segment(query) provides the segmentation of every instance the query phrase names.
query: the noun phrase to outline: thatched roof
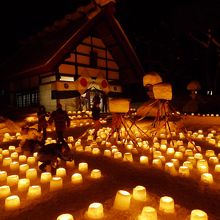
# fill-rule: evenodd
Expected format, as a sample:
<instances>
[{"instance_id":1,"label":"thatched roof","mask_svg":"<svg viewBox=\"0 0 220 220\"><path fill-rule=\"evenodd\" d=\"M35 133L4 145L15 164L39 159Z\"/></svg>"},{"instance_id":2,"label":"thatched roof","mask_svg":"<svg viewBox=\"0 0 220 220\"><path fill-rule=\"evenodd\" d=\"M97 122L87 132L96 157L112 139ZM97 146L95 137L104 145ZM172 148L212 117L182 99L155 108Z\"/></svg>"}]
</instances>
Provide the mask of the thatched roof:
<instances>
[{"instance_id":1,"label":"thatched roof","mask_svg":"<svg viewBox=\"0 0 220 220\"><path fill-rule=\"evenodd\" d=\"M91 1L88 5L82 6L78 8L72 13L66 15L63 19L55 21L53 25L45 28L35 36L31 36L14 55L10 60L10 61L0 68L5 78L12 78L29 75L36 75L41 73L55 71L57 67L71 50L75 47L87 36L92 34L102 39L108 49L118 64L121 72L121 78L127 82L135 82L140 79L143 72L143 69L131 45L119 23L114 16L114 1Z\"/></svg>"}]
</instances>

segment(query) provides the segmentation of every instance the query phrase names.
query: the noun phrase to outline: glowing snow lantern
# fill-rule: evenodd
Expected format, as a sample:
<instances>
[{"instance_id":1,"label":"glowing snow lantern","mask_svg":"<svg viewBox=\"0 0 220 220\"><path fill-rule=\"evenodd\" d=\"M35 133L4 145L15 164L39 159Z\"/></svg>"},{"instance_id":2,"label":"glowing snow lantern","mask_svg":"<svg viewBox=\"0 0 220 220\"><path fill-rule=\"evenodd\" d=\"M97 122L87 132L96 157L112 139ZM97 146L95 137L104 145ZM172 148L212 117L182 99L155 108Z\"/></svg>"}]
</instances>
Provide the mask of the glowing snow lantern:
<instances>
[{"instance_id":1,"label":"glowing snow lantern","mask_svg":"<svg viewBox=\"0 0 220 220\"><path fill-rule=\"evenodd\" d=\"M211 173L203 173L201 176L201 182L207 184L212 184L213 182L213 177Z\"/></svg>"},{"instance_id":2,"label":"glowing snow lantern","mask_svg":"<svg viewBox=\"0 0 220 220\"><path fill-rule=\"evenodd\" d=\"M149 206L145 206L145 208L144 206L141 213L138 217L138 220L157 220L157 212L155 208Z\"/></svg>"},{"instance_id":3,"label":"glowing snow lantern","mask_svg":"<svg viewBox=\"0 0 220 220\"><path fill-rule=\"evenodd\" d=\"M148 87L148 86L157 84L162 82L162 79L160 75L156 72L151 72L147 73L145 76L144 74L143 81L143 85L144 87Z\"/></svg>"},{"instance_id":4,"label":"glowing snow lantern","mask_svg":"<svg viewBox=\"0 0 220 220\"><path fill-rule=\"evenodd\" d=\"M99 155L101 153L99 148L97 147L96 147L92 149L92 154L95 155Z\"/></svg>"},{"instance_id":5,"label":"glowing snow lantern","mask_svg":"<svg viewBox=\"0 0 220 220\"><path fill-rule=\"evenodd\" d=\"M8 147L9 152L11 153L15 151L15 146L12 146L12 145Z\"/></svg>"},{"instance_id":6,"label":"glowing snow lantern","mask_svg":"<svg viewBox=\"0 0 220 220\"><path fill-rule=\"evenodd\" d=\"M27 159L28 158L24 155L20 155L19 158L19 162L21 163L25 163Z\"/></svg>"},{"instance_id":7,"label":"glowing snow lantern","mask_svg":"<svg viewBox=\"0 0 220 220\"><path fill-rule=\"evenodd\" d=\"M184 161L183 164L183 166L187 166L189 169L190 170L194 169L193 168L193 166L192 162L188 161Z\"/></svg>"},{"instance_id":8,"label":"glowing snow lantern","mask_svg":"<svg viewBox=\"0 0 220 220\"><path fill-rule=\"evenodd\" d=\"M188 158L187 156L187 161L191 163L193 167L196 167L197 161L195 158L196 157L190 156Z\"/></svg>"},{"instance_id":9,"label":"glowing snow lantern","mask_svg":"<svg viewBox=\"0 0 220 220\"><path fill-rule=\"evenodd\" d=\"M19 178L19 176L17 175L9 175L7 178L7 185L11 187L17 185Z\"/></svg>"},{"instance_id":10,"label":"glowing snow lantern","mask_svg":"<svg viewBox=\"0 0 220 220\"><path fill-rule=\"evenodd\" d=\"M172 197L166 196L164 196L160 198L159 210L165 213L174 213L175 211L174 205L174 201Z\"/></svg>"},{"instance_id":11,"label":"glowing snow lantern","mask_svg":"<svg viewBox=\"0 0 220 220\"><path fill-rule=\"evenodd\" d=\"M113 113L127 113L129 111L130 107L130 101L129 99L115 98L110 98L109 101L109 111Z\"/></svg>"},{"instance_id":12,"label":"glowing snow lantern","mask_svg":"<svg viewBox=\"0 0 220 220\"><path fill-rule=\"evenodd\" d=\"M207 157L211 157L215 156L215 154L214 150L206 150L205 155Z\"/></svg>"},{"instance_id":13,"label":"glowing snow lantern","mask_svg":"<svg viewBox=\"0 0 220 220\"><path fill-rule=\"evenodd\" d=\"M214 156L213 156L209 158L209 164L211 165L215 165L219 163L219 161L218 157Z\"/></svg>"},{"instance_id":14,"label":"glowing snow lantern","mask_svg":"<svg viewBox=\"0 0 220 220\"><path fill-rule=\"evenodd\" d=\"M5 157L8 157L10 154L9 150L6 149L2 151L2 155Z\"/></svg>"},{"instance_id":15,"label":"glowing snow lantern","mask_svg":"<svg viewBox=\"0 0 220 220\"><path fill-rule=\"evenodd\" d=\"M92 151L92 147L90 146L85 146L85 152L91 153Z\"/></svg>"},{"instance_id":16,"label":"glowing snow lantern","mask_svg":"<svg viewBox=\"0 0 220 220\"><path fill-rule=\"evenodd\" d=\"M133 157L131 153L129 152L125 152L127 153L124 153L123 161L132 162L133 162Z\"/></svg>"},{"instance_id":17,"label":"glowing snow lantern","mask_svg":"<svg viewBox=\"0 0 220 220\"><path fill-rule=\"evenodd\" d=\"M23 164L19 166L19 174L26 174L26 172L29 168L29 165L27 164Z\"/></svg>"},{"instance_id":18,"label":"glowing snow lantern","mask_svg":"<svg viewBox=\"0 0 220 220\"><path fill-rule=\"evenodd\" d=\"M153 152L153 157L156 158L157 158L162 155L162 152L161 151L157 151L157 150Z\"/></svg>"},{"instance_id":19,"label":"glowing snow lantern","mask_svg":"<svg viewBox=\"0 0 220 220\"><path fill-rule=\"evenodd\" d=\"M31 180L35 180L37 177L37 170L34 168L30 168L32 169L28 169L26 172L26 178Z\"/></svg>"},{"instance_id":20,"label":"glowing snow lantern","mask_svg":"<svg viewBox=\"0 0 220 220\"><path fill-rule=\"evenodd\" d=\"M197 167L203 165L204 166L208 166L208 164L207 160L203 159L199 160L197 162Z\"/></svg>"},{"instance_id":21,"label":"glowing snow lantern","mask_svg":"<svg viewBox=\"0 0 220 220\"><path fill-rule=\"evenodd\" d=\"M162 166L162 161L161 160L157 158L158 159L153 159L152 164L153 167L156 168L160 169L164 166Z\"/></svg>"},{"instance_id":22,"label":"glowing snow lantern","mask_svg":"<svg viewBox=\"0 0 220 220\"><path fill-rule=\"evenodd\" d=\"M62 214L58 216L56 220L74 220L74 218L71 214L67 213L63 214Z\"/></svg>"},{"instance_id":23,"label":"glowing snow lantern","mask_svg":"<svg viewBox=\"0 0 220 220\"><path fill-rule=\"evenodd\" d=\"M49 172L43 172L42 174L41 172L40 182L43 183L49 183L50 182L52 178L52 174Z\"/></svg>"},{"instance_id":24,"label":"glowing snow lantern","mask_svg":"<svg viewBox=\"0 0 220 220\"><path fill-rule=\"evenodd\" d=\"M169 156L173 156L175 152L174 148L167 148L166 155Z\"/></svg>"},{"instance_id":25,"label":"glowing snow lantern","mask_svg":"<svg viewBox=\"0 0 220 220\"><path fill-rule=\"evenodd\" d=\"M5 171L0 171L0 182L3 181L5 181L7 177L7 172Z\"/></svg>"},{"instance_id":26,"label":"glowing snow lantern","mask_svg":"<svg viewBox=\"0 0 220 220\"><path fill-rule=\"evenodd\" d=\"M104 156L109 157L111 157L111 151L109 150L104 150Z\"/></svg>"},{"instance_id":27,"label":"glowing snow lantern","mask_svg":"<svg viewBox=\"0 0 220 220\"><path fill-rule=\"evenodd\" d=\"M115 152L114 155L114 159L122 159L122 153L120 152Z\"/></svg>"},{"instance_id":28,"label":"glowing snow lantern","mask_svg":"<svg viewBox=\"0 0 220 220\"><path fill-rule=\"evenodd\" d=\"M14 160L16 160L18 157L18 153L16 152L14 152L11 154L11 158Z\"/></svg>"},{"instance_id":29,"label":"glowing snow lantern","mask_svg":"<svg viewBox=\"0 0 220 220\"><path fill-rule=\"evenodd\" d=\"M195 159L199 160L203 159L203 155L200 153L195 153L194 156Z\"/></svg>"},{"instance_id":30,"label":"glowing snow lantern","mask_svg":"<svg viewBox=\"0 0 220 220\"><path fill-rule=\"evenodd\" d=\"M81 184L83 181L82 175L79 173L74 173L71 177L71 182L74 184Z\"/></svg>"},{"instance_id":31,"label":"glowing snow lantern","mask_svg":"<svg viewBox=\"0 0 220 220\"><path fill-rule=\"evenodd\" d=\"M82 163L79 163L78 168L79 172L86 173L88 172L88 163L84 162L80 162Z\"/></svg>"},{"instance_id":32,"label":"glowing snow lantern","mask_svg":"<svg viewBox=\"0 0 220 220\"><path fill-rule=\"evenodd\" d=\"M146 188L143 186L137 185L139 186L137 186L134 188L133 189L132 198L135 200L143 202L147 201L147 195Z\"/></svg>"},{"instance_id":33,"label":"glowing snow lantern","mask_svg":"<svg viewBox=\"0 0 220 220\"><path fill-rule=\"evenodd\" d=\"M24 179L19 179L18 184L18 190L19 192L23 192L28 191L30 184L30 180L26 178L22 178Z\"/></svg>"},{"instance_id":34,"label":"glowing snow lantern","mask_svg":"<svg viewBox=\"0 0 220 220\"><path fill-rule=\"evenodd\" d=\"M157 84L153 86L153 90L154 98L157 99L168 100L172 100L172 88L171 84L165 83L160 83L158 84Z\"/></svg>"},{"instance_id":35,"label":"glowing snow lantern","mask_svg":"<svg viewBox=\"0 0 220 220\"><path fill-rule=\"evenodd\" d=\"M75 167L75 161L73 160L71 161L66 161L66 165L67 169L71 169Z\"/></svg>"},{"instance_id":36,"label":"glowing snow lantern","mask_svg":"<svg viewBox=\"0 0 220 220\"><path fill-rule=\"evenodd\" d=\"M27 199L31 199L30 200L39 198L41 195L41 186L37 185L32 185L34 186L30 186L28 190L27 197Z\"/></svg>"},{"instance_id":37,"label":"glowing snow lantern","mask_svg":"<svg viewBox=\"0 0 220 220\"><path fill-rule=\"evenodd\" d=\"M3 161L2 165L3 167L7 167L11 165L10 164L12 161L11 157L6 157L2 159L4 160Z\"/></svg>"},{"instance_id":38,"label":"glowing snow lantern","mask_svg":"<svg viewBox=\"0 0 220 220\"><path fill-rule=\"evenodd\" d=\"M102 174L101 176L101 171L98 169L93 169L91 172L90 177L93 179L97 179L101 178Z\"/></svg>"},{"instance_id":39,"label":"glowing snow lantern","mask_svg":"<svg viewBox=\"0 0 220 220\"><path fill-rule=\"evenodd\" d=\"M4 186L0 186L0 199L3 198L4 198L10 195L11 194L10 187L7 185L2 185Z\"/></svg>"},{"instance_id":40,"label":"glowing snow lantern","mask_svg":"<svg viewBox=\"0 0 220 220\"><path fill-rule=\"evenodd\" d=\"M5 210L8 211L12 211L18 209L20 206L20 199L17 195L14 195L10 196L5 199Z\"/></svg>"},{"instance_id":41,"label":"glowing snow lantern","mask_svg":"<svg viewBox=\"0 0 220 220\"><path fill-rule=\"evenodd\" d=\"M123 190L119 190L117 193L115 198L113 207L118 210L124 211L129 209L130 208L130 204L131 196L129 192Z\"/></svg>"},{"instance_id":42,"label":"glowing snow lantern","mask_svg":"<svg viewBox=\"0 0 220 220\"><path fill-rule=\"evenodd\" d=\"M189 167L185 166L180 166L179 169L179 173L181 176L188 177L190 174Z\"/></svg>"},{"instance_id":43,"label":"glowing snow lantern","mask_svg":"<svg viewBox=\"0 0 220 220\"><path fill-rule=\"evenodd\" d=\"M66 178L66 169L61 167L59 168L57 168L56 171L56 176L64 178L65 176Z\"/></svg>"},{"instance_id":44,"label":"glowing snow lantern","mask_svg":"<svg viewBox=\"0 0 220 220\"><path fill-rule=\"evenodd\" d=\"M175 168L179 168L179 160L178 159L172 158L171 161L174 165Z\"/></svg>"},{"instance_id":45,"label":"glowing snow lantern","mask_svg":"<svg viewBox=\"0 0 220 220\"><path fill-rule=\"evenodd\" d=\"M190 220L208 220L208 214L207 216L206 212L203 211L198 209L195 209L191 211Z\"/></svg>"},{"instance_id":46,"label":"glowing snow lantern","mask_svg":"<svg viewBox=\"0 0 220 220\"><path fill-rule=\"evenodd\" d=\"M103 205L100 203L95 202L95 203L90 204L86 213L86 217L90 219L102 219L104 216L104 212Z\"/></svg>"},{"instance_id":47,"label":"glowing snow lantern","mask_svg":"<svg viewBox=\"0 0 220 220\"><path fill-rule=\"evenodd\" d=\"M220 164L216 164L214 170L215 173L220 174Z\"/></svg>"},{"instance_id":48,"label":"glowing snow lantern","mask_svg":"<svg viewBox=\"0 0 220 220\"><path fill-rule=\"evenodd\" d=\"M27 164L30 166L34 165L36 161L35 157L28 157L27 160Z\"/></svg>"},{"instance_id":49,"label":"glowing snow lantern","mask_svg":"<svg viewBox=\"0 0 220 220\"><path fill-rule=\"evenodd\" d=\"M149 164L149 160L147 156L140 156L140 164L147 165Z\"/></svg>"},{"instance_id":50,"label":"glowing snow lantern","mask_svg":"<svg viewBox=\"0 0 220 220\"><path fill-rule=\"evenodd\" d=\"M54 191L62 189L63 185L63 181L61 177L53 177L50 182L50 191Z\"/></svg>"},{"instance_id":51,"label":"glowing snow lantern","mask_svg":"<svg viewBox=\"0 0 220 220\"><path fill-rule=\"evenodd\" d=\"M171 162L166 162L165 165L165 171L171 174L172 175L176 175L176 170L174 164Z\"/></svg>"},{"instance_id":52,"label":"glowing snow lantern","mask_svg":"<svg viewBox=\"0 0 220 220\"><path fill-rule=\"evenodd\" d=\"M16 171L20 170L19 169L19 163L16 161L14 161L10 163L10 170L15 172Z\"/></svg>"}]
</instances>

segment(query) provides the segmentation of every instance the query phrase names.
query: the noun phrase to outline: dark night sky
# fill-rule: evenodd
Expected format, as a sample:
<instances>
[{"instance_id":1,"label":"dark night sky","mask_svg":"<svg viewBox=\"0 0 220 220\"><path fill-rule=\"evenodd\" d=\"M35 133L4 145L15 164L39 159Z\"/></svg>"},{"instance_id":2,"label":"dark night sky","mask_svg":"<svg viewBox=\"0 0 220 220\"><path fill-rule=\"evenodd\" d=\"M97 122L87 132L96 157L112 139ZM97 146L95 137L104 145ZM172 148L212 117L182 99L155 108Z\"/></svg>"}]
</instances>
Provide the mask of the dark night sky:
<instances>
[{"instance_id":1,"label":"dark night sky","mask_svg":"<svg viewBox=\"0 0 220 220\"><path fill-rule=\"evenodd\" d=\"M216 39L220 39L220 1L185 0L173 1L162 1L156 0L152 1L138 0L140 1L128 0L118 0L116 6L116 16L118 19L135 49L146 71L155 70L160 72L163 77L167 80L186 82L192 79L204 78L207 77L203 66L206 59L207 49L191 38L190 33L197 38L207 42L206 32L210 26ZM52 0L24 1L8 1L1 9L0 19L1 31L1 49L0 56L1 62L12 53L17 47L19 40L23 40L29 36L40 31L49 24L53 24L54 20L62 18L66 14L74 10L77 5L86 3L89 0L73 0L51 1ZM211 74L215 74L216 70L214 67Z\"/></svg>"}]
</instances>

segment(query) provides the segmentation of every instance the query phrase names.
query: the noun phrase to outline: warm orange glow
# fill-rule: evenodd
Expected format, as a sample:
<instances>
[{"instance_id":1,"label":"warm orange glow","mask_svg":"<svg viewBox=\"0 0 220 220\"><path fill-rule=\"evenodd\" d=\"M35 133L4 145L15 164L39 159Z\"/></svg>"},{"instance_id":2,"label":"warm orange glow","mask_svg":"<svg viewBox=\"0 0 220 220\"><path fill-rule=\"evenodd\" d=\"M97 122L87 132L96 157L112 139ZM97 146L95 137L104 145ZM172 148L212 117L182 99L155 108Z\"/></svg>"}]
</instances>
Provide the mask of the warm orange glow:
<instances>
[{"instance_id":1,"label":"warm orange glow","mask_svg":"<svg viewBox=\"0 0 220 220\"><path fill-rule=\"evenodd\" d=\"M117 193L115 198L113 207L116 209L124 211L129 209L130 208L130 204L131 196L129 192L123 190L119 190Z\"/></svg>"},{"instance_id":2,"label":"warm orange glow","mask_svg":"<svg viewBox=\"0 0 220 220\"><path fill-rule=\"evenodd\" d=\"M104 216L104 212L103 205L100 203L96 203L98 202L94 203L93 203L89 205L88 210L86 214L89 219L102 219Z\"/></svg>"},{"instance_id":3,"label":"warm orange glow","mask_svg":"<svg viewBox=\"0 0 220 220\"><path fill-rule=\"evenodd\" d=\"M6 211L10 211L18 209L20 206L20 199L17 195L13 195L8 197L5 199L5 209Z\"/></svg>"},{"instance_id":4,"label":"warm orange glow","mask_svg":"<svg viewBox=\"0 0 220 220\"><path fill-rule=\"evenodd\" d=\"M175 211L174 205L174 201L173 198L166 196L164 196L160 198L159 210L166 213L174 213Z\"/></svg>"}]
</instances>

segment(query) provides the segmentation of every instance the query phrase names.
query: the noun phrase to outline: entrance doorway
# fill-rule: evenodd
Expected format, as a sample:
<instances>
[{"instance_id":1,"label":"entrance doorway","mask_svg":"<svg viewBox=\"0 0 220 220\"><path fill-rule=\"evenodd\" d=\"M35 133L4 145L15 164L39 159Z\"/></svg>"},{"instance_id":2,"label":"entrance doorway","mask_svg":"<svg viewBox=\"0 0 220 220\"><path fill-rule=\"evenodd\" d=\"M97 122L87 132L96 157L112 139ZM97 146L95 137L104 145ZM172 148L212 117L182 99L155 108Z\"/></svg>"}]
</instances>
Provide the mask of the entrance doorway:
<instances>
[{"instance_id":1,"label":"entrance doorway","mask_svg":"<svg viewBox=\"0 0 220 220\"><path fill-rule=\"evenodd\" d=\"M108 104L107 105L108 97L103 91L102 91L95 88L91 88L87 90L86 91L85 93L81 95L81 105L83 110L91 110L93 106L94 100L94 99L98 97L100 101L100 108L102 113L107 112Z\"/></svg>"}]
</instances>

